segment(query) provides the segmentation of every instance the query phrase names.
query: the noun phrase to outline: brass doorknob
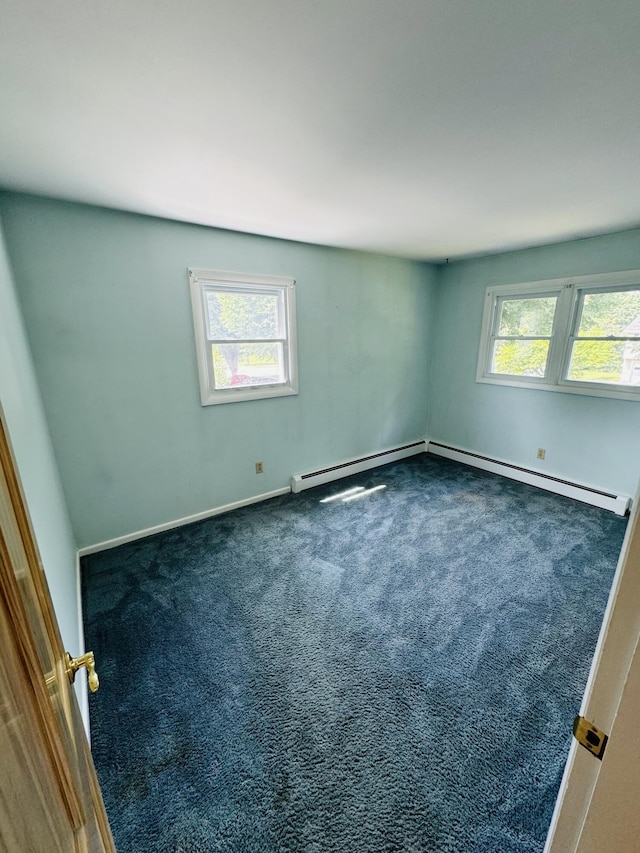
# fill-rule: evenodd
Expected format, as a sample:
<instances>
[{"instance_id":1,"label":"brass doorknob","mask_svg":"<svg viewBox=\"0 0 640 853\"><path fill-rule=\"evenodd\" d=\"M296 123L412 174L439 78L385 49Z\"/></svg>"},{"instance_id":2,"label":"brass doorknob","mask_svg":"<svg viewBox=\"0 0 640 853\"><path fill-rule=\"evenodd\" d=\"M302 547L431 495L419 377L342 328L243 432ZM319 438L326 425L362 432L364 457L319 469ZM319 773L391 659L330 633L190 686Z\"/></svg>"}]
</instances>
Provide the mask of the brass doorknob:
<instances>
[{"instance_id":1,"label":"brass doorknob","mask_svg":"<svg viewBox=\"0 0 640 853\"><path fill-rule=\"evenodd\" d=\"M77 670L83 667L87 667L87 672L89 689L94 693L99 689L99 680L95 668L94 652L90 651L77 658L72 658L68 651L66 654L66 661L67 671L71 683L75 682L75 677Z\"/></svg>"}]
</instances>

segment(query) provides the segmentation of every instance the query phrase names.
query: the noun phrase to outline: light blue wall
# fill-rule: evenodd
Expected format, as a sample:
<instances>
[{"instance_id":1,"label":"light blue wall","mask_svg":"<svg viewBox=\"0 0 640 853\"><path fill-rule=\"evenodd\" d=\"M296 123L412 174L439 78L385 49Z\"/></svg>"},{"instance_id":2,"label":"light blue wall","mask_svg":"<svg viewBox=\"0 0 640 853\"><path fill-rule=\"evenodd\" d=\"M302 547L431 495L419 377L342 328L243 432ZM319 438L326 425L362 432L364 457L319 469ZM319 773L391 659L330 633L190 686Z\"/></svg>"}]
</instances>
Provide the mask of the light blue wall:
<instances>
[{"instance_id":1,"label":"light blue wall","mask_svg":"<svg viewBox=\"0 0 640 853\"><path fill-rule=\"evenodd\" d=\"M413 262L246 235L37 198L7 194L0 201L14 273L76 539L82 547L286 486L292 474L425 437L428 393L425 377L428 365L435 267ZM297 286L300 392L298 396L206 407L200 406L187 271L188 266L295 277ZM254 462L264 461L265 474L255 475Z\"/></svg>"},{"instance_id":2,"label":"light blue wall","mask_svg":"<svg viewBox=\"0 0 640 853\"><path fill-rule=\"evenodd\" d=\"M288 485L290 474L417 439L427 433L433 439L619 493L634 494L640 472L640 403L478 384L475 375L485 288L493 284L640 268L640 230L451 264L440 268L395 259L269 239L7 193L0 203L13 270L76 539L86 546ZM200 406L187 274L187 266L291 276L297 279L300 385L299 396L204 408ZM19 351L8 336L22 333L14 300L11 311L3 307L4 343L13 360ZM8 273L2 281L4 303L14 298ZM536 448L546 447L546 461L535 460ZM254 474L254 461L264 461L265 474ZM20 382L3 394L16 395ZM424 381L431 356L430 381Z\"/></svg>"},{"instance_id":3,"label":"light blue wall","mask_svg":"<svg viewBox=\"0 0 640 853\"><path fill-rule=\"evenodd\" d=\"M621 494L634 495L640 475L640 403L563 393L481 384L475 380L486 286L640 268L640 229L627 232L451 264L438 268L428 430L431 439ZM547 448L544 463L536 459L537 447Z\"/></svg>"},{"instance_id":4,"label":"light blue wall","mask_svg":"<svg viewBox=\"0 0 640 853\"><path fill-rule=\"evenodd\" d=\"M4 239L0 227L0 402L22 483L33 527L65 646L74 654L80 652L80 633L77 589L75 545L33 367L4 244Z\"/></svg>"}]
</instances>

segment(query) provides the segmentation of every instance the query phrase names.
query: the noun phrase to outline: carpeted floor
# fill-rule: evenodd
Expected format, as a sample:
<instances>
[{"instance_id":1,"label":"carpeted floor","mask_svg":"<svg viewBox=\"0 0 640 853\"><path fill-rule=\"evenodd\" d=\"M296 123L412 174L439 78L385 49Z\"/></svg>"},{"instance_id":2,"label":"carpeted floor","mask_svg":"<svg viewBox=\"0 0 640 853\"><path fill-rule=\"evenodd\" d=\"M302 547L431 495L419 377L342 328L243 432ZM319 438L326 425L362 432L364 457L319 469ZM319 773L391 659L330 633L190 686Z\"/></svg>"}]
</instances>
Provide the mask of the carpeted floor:
<instances>
[{"instance_id":1,"label":"carpeted floor","mask_svg":"<svg viewBox=\"0 0 640 853\"><path fill-rule=\"evenodd\" d=\"M86 643L96 654L102 689L90 700L93 753L119 853L393 853L541 852L626 524L613 514L455 463L424 455L297 495L290 495L83 558ZM320 504L320 498L355 485L388 487L358 501Z\"/></svg>"}]
</instances>

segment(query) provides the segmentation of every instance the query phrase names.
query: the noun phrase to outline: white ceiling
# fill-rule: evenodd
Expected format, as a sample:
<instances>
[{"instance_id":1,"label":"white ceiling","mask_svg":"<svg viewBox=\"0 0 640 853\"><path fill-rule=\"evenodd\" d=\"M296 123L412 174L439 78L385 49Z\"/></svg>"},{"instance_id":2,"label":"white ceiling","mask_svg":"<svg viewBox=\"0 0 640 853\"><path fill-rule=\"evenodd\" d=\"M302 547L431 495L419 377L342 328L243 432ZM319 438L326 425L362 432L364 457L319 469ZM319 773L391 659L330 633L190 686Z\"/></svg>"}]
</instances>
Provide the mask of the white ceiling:
<instances>
[{"instance_id":1,"label":"white ceiling","mask_svg":"<svg viewBox=\"0 0 640 853\"><path fill-rule=\"evenodd\" d=\"M243 231L432 260L480 254L640 226L640 1L632 0L213 0L0 0L0 186Z\"/></svg>"}]
</instances>

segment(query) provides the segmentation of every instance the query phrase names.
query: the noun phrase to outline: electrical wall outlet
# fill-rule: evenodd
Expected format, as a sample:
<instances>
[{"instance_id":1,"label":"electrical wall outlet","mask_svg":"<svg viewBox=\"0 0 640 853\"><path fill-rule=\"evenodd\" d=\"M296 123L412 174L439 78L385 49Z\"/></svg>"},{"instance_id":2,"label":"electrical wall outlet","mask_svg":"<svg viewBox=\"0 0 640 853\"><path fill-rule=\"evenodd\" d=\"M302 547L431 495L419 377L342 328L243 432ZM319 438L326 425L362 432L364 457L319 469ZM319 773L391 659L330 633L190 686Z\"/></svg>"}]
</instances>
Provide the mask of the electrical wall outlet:
<instances>
[{"instance_id":1,"label":"electrical wall outlet","mask_svg":"<svg viewBox=\"0 0 640 853\"><path fill-rule=\"evenodd\" d=\"M544 448L538 448L537 453L537 458L543 460L545 459L546 451Z\"/></svg>"},{"instance_id":2,"label":"electrical wall outlet","mask_svg":"<svg viewBox=\"0 0 640 853\"><path fill-rule=\"evenodd\" d=\"M263 463L260 461L255 463L255 468L256 474L262 474L263 472Z\"/></svg>"}]
</instances>

